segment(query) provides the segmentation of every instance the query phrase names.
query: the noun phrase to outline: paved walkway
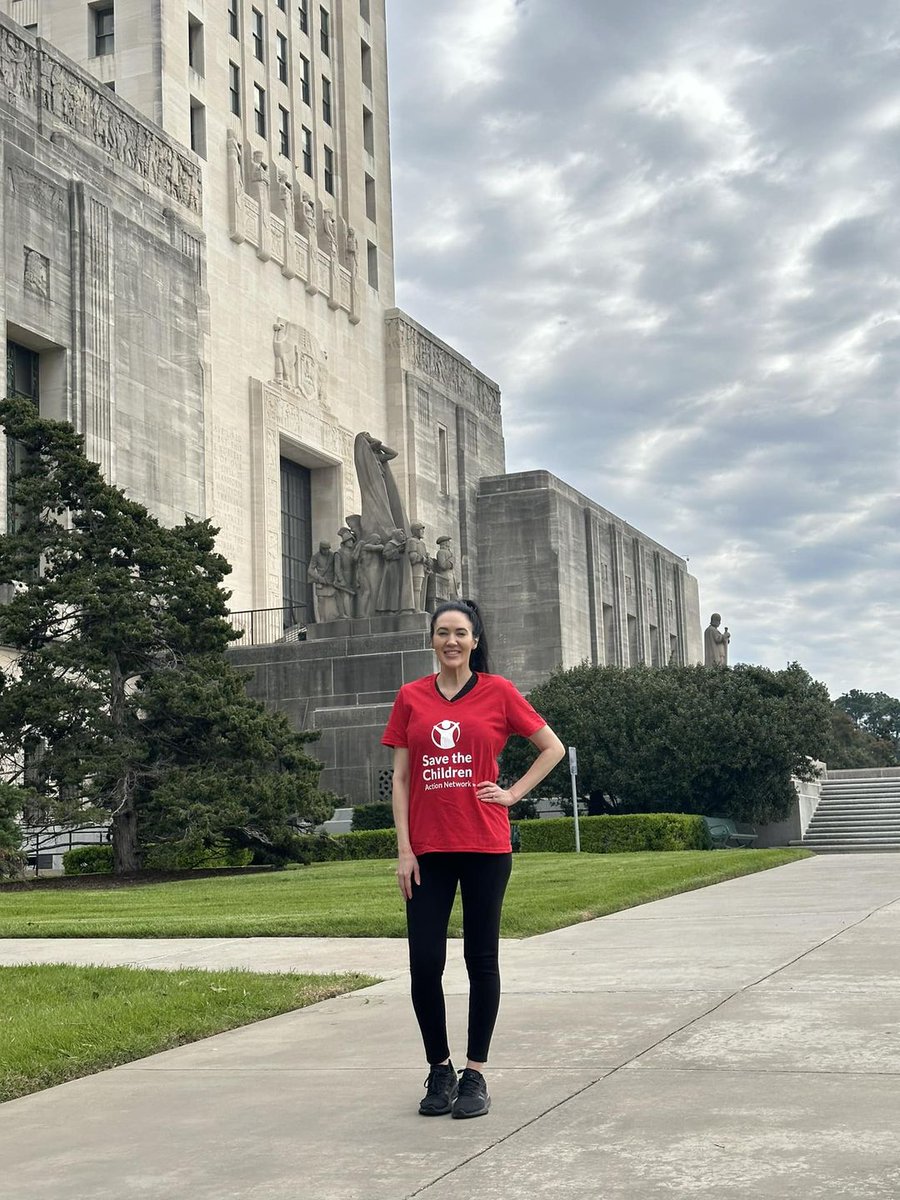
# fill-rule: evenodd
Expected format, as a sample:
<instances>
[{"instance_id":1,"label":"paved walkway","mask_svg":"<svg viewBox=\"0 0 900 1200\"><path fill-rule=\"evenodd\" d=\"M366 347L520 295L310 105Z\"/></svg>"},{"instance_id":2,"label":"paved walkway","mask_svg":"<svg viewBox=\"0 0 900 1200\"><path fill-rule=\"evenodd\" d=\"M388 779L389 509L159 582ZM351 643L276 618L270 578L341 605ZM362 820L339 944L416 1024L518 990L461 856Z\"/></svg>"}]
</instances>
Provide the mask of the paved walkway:
<instances>
[{"instance_id":1,"label":"paved walkway","mask_svg":"<svg viewBox=\"0 0 900 1200\"><path fill-rule=\"evenodd\" d=\"M495 1106L486 1118L468 1122L419 1118L415 1112L424 1072L396 944L318 941L308 946L285 939L173 945L145 942L147 964L221 965L366 967L392 977L372 988L9 1103L0 1109L0 1198L183 1200L452 1200L476 1194L504 1200L554 1196L563 1200L782 1200L795 1192L817 1200L894 1200L900 1185L900 856L867 854L814 858L504 947L504 1001L489 1074ZM448 972L449 1007L457 1055L464 1045L464 976L457 961ZM135 961L134 942L118 958L98 957L95 943L85 946L91 961Z\"/></svg>"}]
</instances>

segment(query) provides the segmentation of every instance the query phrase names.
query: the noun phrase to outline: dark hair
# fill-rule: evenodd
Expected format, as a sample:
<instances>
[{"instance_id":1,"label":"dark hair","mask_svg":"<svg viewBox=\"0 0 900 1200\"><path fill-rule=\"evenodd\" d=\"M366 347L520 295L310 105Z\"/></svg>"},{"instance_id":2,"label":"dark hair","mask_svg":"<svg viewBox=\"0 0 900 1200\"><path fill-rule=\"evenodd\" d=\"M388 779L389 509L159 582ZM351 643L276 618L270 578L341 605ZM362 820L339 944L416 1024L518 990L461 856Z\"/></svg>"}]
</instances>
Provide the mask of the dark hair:
<instances>
[{"instance_id":1,"label":"dark hair","mask_svg":"<svg viewBox=\"0 0 900 1200\"><path fill-rule=\"evenodd\" d=\"M475 601L467 600L450 600L441 602L431 616L430 631L433 638L437 620L445 613L453 611L463 614L470 620L477 645L473 650L470 660L471 670L482 673L490 673L488 649L483 620Z\"/></svg>"}]
</instances>

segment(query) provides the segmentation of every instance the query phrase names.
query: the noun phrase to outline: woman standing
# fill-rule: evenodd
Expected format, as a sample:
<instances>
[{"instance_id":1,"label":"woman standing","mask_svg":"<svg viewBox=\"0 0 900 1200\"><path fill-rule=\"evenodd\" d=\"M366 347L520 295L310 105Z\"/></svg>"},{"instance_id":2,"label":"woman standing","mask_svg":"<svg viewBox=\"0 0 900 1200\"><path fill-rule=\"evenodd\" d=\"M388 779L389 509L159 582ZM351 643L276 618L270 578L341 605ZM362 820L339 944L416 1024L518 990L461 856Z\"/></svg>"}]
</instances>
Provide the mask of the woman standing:
<instances>
[{"instance_id":1,"label":"woman standing","mask_svg":"<svg viewBox=\"0 0 900 1200\"><path fill-rule=\"evenodd\" d=\"M398 844L397 881L406 902L413 1007L419 1024L430 1069L419 1113L428 1116L476 1117L487 1113L491 1102L483 1073L501 997L498 958L501 906L512 866L508 809L545 777L566 753L559 739L509 681L489 673L482 620L474 603L453 600L440 604L431 618L432 645L440 665L439 672L400 688L382 742L394 749L393 806ZM442 984L448 923L458 885L462 895L465 959L470 983L467 1062L458 1080L450 1059ZM507 790L499 787L497 758L513 732L528 738L540 752L529 770Z\"/></svg>"}]
</instances>

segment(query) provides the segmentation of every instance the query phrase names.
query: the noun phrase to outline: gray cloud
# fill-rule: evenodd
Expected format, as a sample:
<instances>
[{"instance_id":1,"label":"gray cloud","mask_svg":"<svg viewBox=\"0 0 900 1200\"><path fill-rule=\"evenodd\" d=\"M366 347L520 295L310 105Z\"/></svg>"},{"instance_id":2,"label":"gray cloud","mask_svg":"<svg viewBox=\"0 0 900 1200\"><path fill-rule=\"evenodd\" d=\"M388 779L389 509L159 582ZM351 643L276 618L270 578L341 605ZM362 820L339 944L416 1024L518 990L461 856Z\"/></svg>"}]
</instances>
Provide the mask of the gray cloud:
<instances>
[{"instance_id":1,"label":"gray cloud","mask_svg":"<svg viewBox=\"0 0 900 1200\"><path fill-rule=\"evenodd\" d=\"M852 686L900 692L900 653L892 636L900 581L900 406L900 24L893 4L879 0L756 0L727 6L710 0L633 0L628 5L582 0L453 0L442 6L389 0L398 301L503 386L509 469L548 468L679 553L690 554L705 609L720 608L732 627L736 657L775 666L796 658L837 693Z\"/></svg>"}]
</instances>

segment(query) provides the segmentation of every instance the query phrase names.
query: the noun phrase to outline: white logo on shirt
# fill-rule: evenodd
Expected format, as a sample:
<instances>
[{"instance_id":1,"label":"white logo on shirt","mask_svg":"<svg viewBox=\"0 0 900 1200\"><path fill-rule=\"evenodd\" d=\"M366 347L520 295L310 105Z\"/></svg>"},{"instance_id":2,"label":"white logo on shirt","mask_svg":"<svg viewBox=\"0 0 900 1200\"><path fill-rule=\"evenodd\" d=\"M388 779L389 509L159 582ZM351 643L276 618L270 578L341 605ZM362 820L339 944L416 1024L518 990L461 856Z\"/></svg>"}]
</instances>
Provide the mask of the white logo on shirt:
<instances>
[{"instance_id":1,"label":"white logo on shirt","mask_svg":"<svg viewBox=\"0 0 900 1200\"><path fill-rule=\"evenodd\" d=\"M446 719L434 725L431 734L434 745L440 749L446 750L453 749L460 739L460 723Z\"/></svg>"}]
</instances>

